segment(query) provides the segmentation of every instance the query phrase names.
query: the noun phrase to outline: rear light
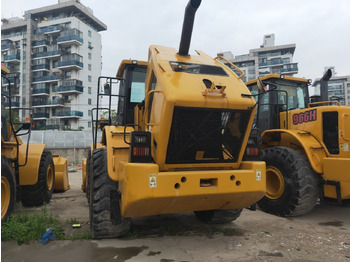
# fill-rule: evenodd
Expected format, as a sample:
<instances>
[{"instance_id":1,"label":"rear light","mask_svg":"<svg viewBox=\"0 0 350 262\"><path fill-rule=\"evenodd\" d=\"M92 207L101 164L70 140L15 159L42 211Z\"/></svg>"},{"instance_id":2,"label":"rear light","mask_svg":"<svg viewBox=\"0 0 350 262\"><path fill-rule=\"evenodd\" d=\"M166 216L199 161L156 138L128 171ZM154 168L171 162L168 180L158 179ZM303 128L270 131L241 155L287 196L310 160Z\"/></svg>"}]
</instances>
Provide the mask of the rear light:
<instances>
[{"instance_id":1,"label":"rear light","mask_svg":"<svg viewBox=\"0 0 350 262\"><path fill-rule=\"evenodd\" d=\"M135 131L131 133L130 154L130 162L135 163L147 163L152 162L151 151L151 133L149 132L139 131Z\"/></svg>"},{"instance_id":2,"label":"rear light","mask_svg":"<svg viewBox=\"0 0 350 262\"><path fill-rule=\"evenodd\" d=\"M133 150L133 155L136 156L148 156L149 154L149 148L147 147L134 147Z\"/></svg>"},{"instance_id":3,"label":"rear light","mask_svg":"<svg viewBox=\"0 0 350 262\"><path fill-rule=\"evenodd\" d=\"M246 150L246 154L249 156L257 156L259 153L259 148L247 148Z\"/></svg>"}]
</instances>

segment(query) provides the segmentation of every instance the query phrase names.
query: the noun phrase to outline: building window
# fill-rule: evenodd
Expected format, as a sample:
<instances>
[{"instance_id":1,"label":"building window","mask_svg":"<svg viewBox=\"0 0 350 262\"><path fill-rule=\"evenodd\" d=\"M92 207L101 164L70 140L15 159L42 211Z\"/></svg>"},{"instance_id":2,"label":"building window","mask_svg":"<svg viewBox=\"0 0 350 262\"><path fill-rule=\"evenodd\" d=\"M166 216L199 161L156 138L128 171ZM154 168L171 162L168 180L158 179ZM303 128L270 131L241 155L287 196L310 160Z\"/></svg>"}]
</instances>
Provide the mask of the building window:
<instances>
[{"instance_id":1,"label":"building window","mask_svg":"<svg viewBox=\"0 0 350 262\"><path fill-rule=\"evenodd\" d=\"M88 127L91 128L91 122L88 122Z\"/></svg>"},{"instance_id":2,"label":"building window","mask_svg":"<svg viewBox=\"0 0 350 262\"><path fill-rule=\"evenodd\" d=\"M91 87L88 87L88 94L89 94L93 93L91 91Z\"/></svg>"},{"instance_id":3,"label":"building window","mask_svg":"<svg viewBox=\"0 0 350 262\"><path fill-rule=\"evenodd\" d=\"M91 53L88 53L88 59L90 59L91 61L92 57Z\"/></svg>"},{"instance_id":4,"label":"building window","mask_svg":"<svg viewBox=\"0 0 350 262\"><path fill-rule=\"evenodd\" d=\"M91 37L91 32L92 31L88 30L88 36Z\"/></svg>"},{"instance_id":5,"label":"building window","mask_svg":"<svg viewBox=\"0 0 350 262\"><path fill-rule=\"evenodd\" d=\"M66 47L64 50L65 54L71 54L71 47Z\"/></svg>"},{"instance_id":6,"label":"building window","mask_svg":"<svg viewBox=\"0 0 350 262\"><path fill-rule=\"evenodd\" d=\"M71 78L71 72L70 71L66 71L65 74L65 79Z\"/></svg>"},{"instance_id":7,"label":"building window","mask_svg":"<svg viewBox=\"0 0 350 262\"><path fill-rule=\"evenodd\" d=\"M91 116L91 110L88 110L88 116Z\"/></svg>"},{"instance_id":8,"label":"building window","mask_svg":"<svg viewBox=\"0 0 350 262\"><path fill-rule=\"evenodd\" d=\"M89 97L88 101L88 105L91 105L91 99Z\"/></svg>"},{"instance_id":9,"label":"building window","mask_svg":"<svg viewBox=\"0 0 350 262\"><path fill-rule=\"evenodd\" d=\"M91 76L88 76L88 82L91 82Z\"/></svg>"},{"instance_id":10,"label":"building window","mask_svg":"<svg viewBox=\"0 0 350 262\"><path fill-rule=\"evenodd\" d=\"M92 69L92 65L90 64L88 64L88 70L91 71Z\"/></svg>"}]
</instances>

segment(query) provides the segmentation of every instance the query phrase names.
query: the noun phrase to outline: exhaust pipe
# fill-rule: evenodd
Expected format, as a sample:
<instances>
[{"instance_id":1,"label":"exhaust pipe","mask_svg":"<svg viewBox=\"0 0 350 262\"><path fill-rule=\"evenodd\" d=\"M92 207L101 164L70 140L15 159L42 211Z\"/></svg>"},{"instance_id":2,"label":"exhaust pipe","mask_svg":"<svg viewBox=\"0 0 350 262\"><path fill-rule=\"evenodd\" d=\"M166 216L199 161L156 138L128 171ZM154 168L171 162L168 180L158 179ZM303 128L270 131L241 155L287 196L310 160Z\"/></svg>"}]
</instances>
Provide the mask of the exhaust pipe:
<instances>
[{"instance_id":1,"label":"exhaust pipe","mask_svg":"<svg viewBox=\"0 0 350 262\"><path fill-rule=\"evenodd\" d=\"M182 29L182 33L180 43L178 55L184 56L188 56L189 54L189 50L191 39L194 21L195 15L196 12L201 3L201 0L190 0L186 7L185 12L184 20Z\"/></svg>"},{"instance_id":2,"label":"exhaust pipe","mask_svg":"<svg viewBox=\"0 0 350 262\"><path fill-rule=\"evenodd\" d=\"M332 76L332 70L330 69L328 69L320 80L320 91L321 101L327 101L329 100L328 95L328 81Z\"/></svg>"}]
</instances>

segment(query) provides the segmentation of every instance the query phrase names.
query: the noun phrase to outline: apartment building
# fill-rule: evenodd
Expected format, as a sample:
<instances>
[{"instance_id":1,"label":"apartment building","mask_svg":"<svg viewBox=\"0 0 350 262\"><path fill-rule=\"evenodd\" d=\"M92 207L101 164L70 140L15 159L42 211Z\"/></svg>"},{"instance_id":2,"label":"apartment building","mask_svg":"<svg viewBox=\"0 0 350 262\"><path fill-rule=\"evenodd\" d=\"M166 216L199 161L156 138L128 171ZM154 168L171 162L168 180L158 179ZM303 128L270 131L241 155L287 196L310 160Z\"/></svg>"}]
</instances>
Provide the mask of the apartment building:
<instances>
[{"instance_id":1,"label":"apartment building","mask_svg":"<svg viewBox=\"0 0 350 262\"><path fill-rule=\"evenodd\" d=\"M228 60L233 63L245 72L245 76L241 79L245 82L267 74L274 74L293 75L298 73L298 63L293 62L293 56L296 48L296 44L281 45L275 46L275 34L269 34L264 36L263 43L259 48L249 50L249 54L246 54L234 56L231 51L217 53L218 56L222 56Z\"/></svg>"},{"instance_id":2,"label":"apartment building","mask_svg":"<svg viewBox=\"0 0 350 262\"><path fill-rule=\"evenodd\" d=\"M57 4L25 11L24 18L18 18L2 19L1 36L1 62L13 73L17 73L19 81L16 89L12 89L12 107L28 107L33 109L33 128L38 130L43 129L58 129L62 130L77 129L86 129L91 127L91 109L96 104L97 80L101 73L102 60L101 55L101 36L99 32L107 29L106 25L93 15L93 11L76 0L58 0Z\"/></svg>"}]
</instances>

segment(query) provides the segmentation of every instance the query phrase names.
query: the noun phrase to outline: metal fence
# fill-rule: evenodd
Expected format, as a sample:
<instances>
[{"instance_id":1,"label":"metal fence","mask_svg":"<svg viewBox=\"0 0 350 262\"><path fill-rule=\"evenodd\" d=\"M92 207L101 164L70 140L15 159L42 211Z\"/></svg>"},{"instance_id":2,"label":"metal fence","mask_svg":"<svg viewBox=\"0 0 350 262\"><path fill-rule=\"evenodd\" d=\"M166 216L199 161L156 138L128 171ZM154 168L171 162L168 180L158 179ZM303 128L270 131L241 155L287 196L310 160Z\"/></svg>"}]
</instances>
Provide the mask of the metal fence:
<instances>
[{"instance_id":1,"label":"metal fence","mask_svg":"<svg viewBox=\"0 0 350 262\"><path fill-rule=\"evenodd\" d=\"M34 131L34 129L31 133L30 144L46 144L48 148L87 148L91 146L92 140L92 130L80 131L68 131L48 130ZM97 141L100 141L101 137L101 131L99 131L97 137ZM24 135L22 139L25 144L28 138Z\"/></svg>"}]
</instances>

